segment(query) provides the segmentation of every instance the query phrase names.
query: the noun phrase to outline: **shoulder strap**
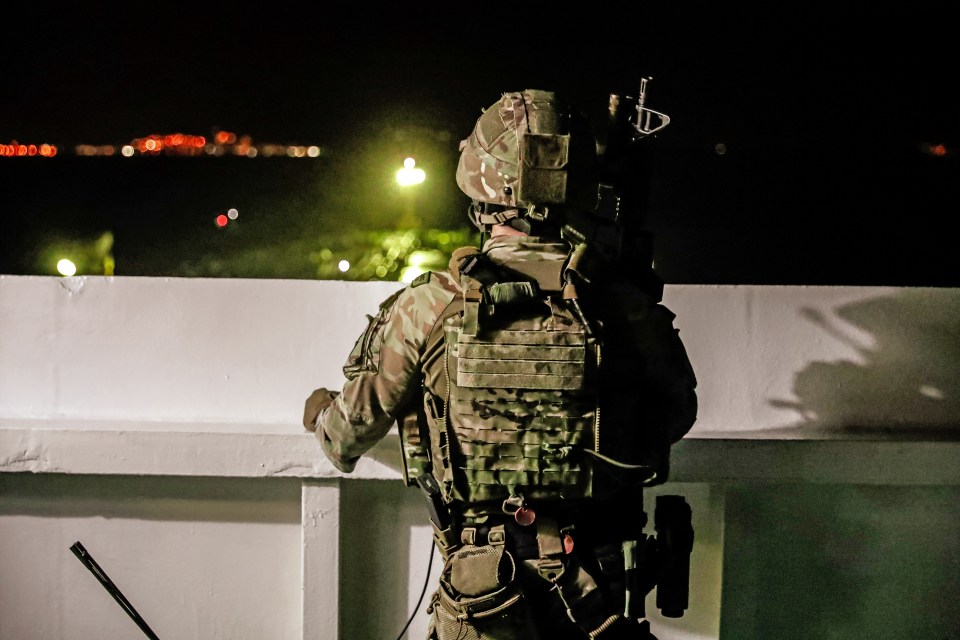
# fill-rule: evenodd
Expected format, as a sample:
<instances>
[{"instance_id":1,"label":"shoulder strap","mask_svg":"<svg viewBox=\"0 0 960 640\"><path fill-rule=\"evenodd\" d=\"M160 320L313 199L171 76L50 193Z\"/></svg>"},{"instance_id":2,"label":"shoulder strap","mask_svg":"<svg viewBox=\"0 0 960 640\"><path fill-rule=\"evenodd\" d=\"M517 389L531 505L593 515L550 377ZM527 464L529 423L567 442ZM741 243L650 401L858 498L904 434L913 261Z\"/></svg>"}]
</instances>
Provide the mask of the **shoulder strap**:
<instances>
[{"instance_id":1,"label":"shoulder strap","mask_svg":"<svg viewBox=\"0 0 960 640\"><path fill-rule=\"evenodd\" d=\"M425 344L424 353L434 354L444 338L444 325L446 320L452 316L464 312L464 298L462 291L454 296L435 320ZM447 272L457 286L460 286L461 280L460 272L462 267L467 265L469 261L474 260L481 252L474 247L463 247L454 251L449 263ZM447 389L442 389L444 396Z\"/></svg>"}]
</instances>

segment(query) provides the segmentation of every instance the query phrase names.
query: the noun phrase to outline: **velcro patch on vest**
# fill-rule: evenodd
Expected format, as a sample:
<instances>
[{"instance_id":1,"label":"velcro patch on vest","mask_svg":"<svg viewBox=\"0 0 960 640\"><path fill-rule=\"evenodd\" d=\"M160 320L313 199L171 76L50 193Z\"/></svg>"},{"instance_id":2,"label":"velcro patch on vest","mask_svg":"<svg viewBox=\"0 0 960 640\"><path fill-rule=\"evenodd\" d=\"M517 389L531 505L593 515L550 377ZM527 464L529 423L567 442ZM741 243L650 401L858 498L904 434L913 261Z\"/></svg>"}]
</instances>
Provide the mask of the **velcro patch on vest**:
<instances>
[{"instance_id":1,"label":"velcro patch on vest","mask_svg":"<svg viewBox=\"0 0 960 640\"><path fill-rule=\"evenodd\" d=\"M586 352L586 337L583 332L565 331L540 331L504 330L486 333L481 336L461 334L458 343L457 385L464 387L579 390L584 387Z\"/></svg>"},{"instance_id":2,"label":"velcro patch on vest","mask_svg":"<svg viewBox=\"0 0 960 640\"><path fill-rule=\"evenodd\" d=\"M426 271L415 278L411 281L410 286L414 288L429 282L431 277L431 271Z\"/></svg>"}]
</instances>

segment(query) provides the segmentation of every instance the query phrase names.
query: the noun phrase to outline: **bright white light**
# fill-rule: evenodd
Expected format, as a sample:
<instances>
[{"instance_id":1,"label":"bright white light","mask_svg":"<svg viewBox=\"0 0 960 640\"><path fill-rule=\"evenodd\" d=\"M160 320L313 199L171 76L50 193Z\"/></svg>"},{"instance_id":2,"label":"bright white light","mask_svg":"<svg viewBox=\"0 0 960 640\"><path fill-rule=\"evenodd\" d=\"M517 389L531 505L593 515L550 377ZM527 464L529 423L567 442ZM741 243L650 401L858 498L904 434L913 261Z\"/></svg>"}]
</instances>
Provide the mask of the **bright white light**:
<instances>
[{"instance_id":1,"label":"bright white light","mask_svg":"<svg viewBox=\"0 0 960 640\"><path fill-rule=\"evenodd\" d=\"M134 155L135 151L133 146L129 145L124 145L121 150L122 155L126 157L130 157Z\"/></svg>"},{"instance_id":2,"label":"bright white light","mask_svg":"<svg viewBox=\"0 0 960 640\"><path fill-rule=\"evenodd\" d=\"M227 215L229 219L234 220L238 219L238 211L236 208L232 208L227 211Z\"/></svg>"},{"instance_id":3,"label":"bright white light","mask_svg":"<svg viewBox=\"0 0 960 640\"><path fill-rule=\"evenodd\" d=\"M422 183L425 179L425 172L421 169L415 167L415 158L409 157L404 160L404 168L397 171L396 178L399 185L404 186L409 186Z\"/></svg>"},{"instance_id":4,"label":"bright white light","mask_svg":"<svg viewBox=\"0 0 960 640\"><path fill-rule=\"evenodd\" d=\"M400 276L400 281L409 284L418 276L425 272L427 270L417 266L410 266L402 268Z\"/></svg>"},{"instance_id":5,"label":"bright white light","mask_svg":"<svg viewBox=\"0 0 960 640\"><path fill-rule=\"evenodd\" d=\"M319 157L320 153L320 148L317 146L311 146L307 148L307 155L312 158Z\"/></svg>"},{"instance_id":6,"label":"bright white light","mask_svg":"<svg viewBox=\"0 0 960 640\"><path fill-rule=\"evenodd\" d=\"M65 258L58 261L57 265L57 269L60 274L64 276L71 276L75 275L76 271L76 265L70 260Z\"/></svg>"},{"instance_id":7,"label":"bright white light","mask_svg":"<svg viewBox=\"0 0 960 640\"><path fill-rule=\"evenodd\" d=\"M410 253L406 261L409 266L414 267L423 267L432 261L436 261L436 252L425 250L418 250Z\"/></svg>"},{"instance_id":8,"label":"bright white light","mask_svg":"<svg viewBox=\"0 0 960 640\"><path fill-rule=\"evenodd\" d=\"M348 260L341 260L338 264L338 268L341 272L345 272L349 270L350 266L350 264Z\"/></svg>"}]
</instances>

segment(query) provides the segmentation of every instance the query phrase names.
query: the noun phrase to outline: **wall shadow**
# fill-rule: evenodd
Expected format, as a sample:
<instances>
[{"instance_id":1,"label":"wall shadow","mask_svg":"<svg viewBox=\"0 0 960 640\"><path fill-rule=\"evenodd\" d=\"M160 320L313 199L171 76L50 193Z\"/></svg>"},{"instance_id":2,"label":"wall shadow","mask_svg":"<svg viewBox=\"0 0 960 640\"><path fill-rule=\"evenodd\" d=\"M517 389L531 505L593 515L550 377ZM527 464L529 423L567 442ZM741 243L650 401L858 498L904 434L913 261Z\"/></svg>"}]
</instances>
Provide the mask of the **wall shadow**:
<instances>
[{"instance_id":1,"label":"wall shadow","mask_svg":"<svg viewBox=\"0 0 960 640\"><path fill-rule=\"evenodd\" d=\"M20 473L2 473L0 477L0 514L45 517L86 518L93 517L163 521L243 522L255 523L296 523L300 521L300 478L230 478L155 476L122 476Z\"/></svg>"},{"instance_id":2,"label":"wall shadow","mask_svg":"<svg viewBox=\"0 0 960 640\"><path fill-rule=\"evenodd\" d=\"M842 437L881 437L885 439L957 440L960 435L960 289L906 288L890 296L883 296L839 306L830 317L813 308L802 309L802 318L821 328L824 333L851 346L861 357L862 363L850 361L814 362L795 374L793 387L796 400L771 399L771 406L796 410L802 419L792 429L803 434ZM850 329L868 333L874 340L869 346Z\"/></svg>"},{"instance_id":3,"label":"wall shadow","mask_svg":"<svg viewBox=\"0 0 960 640\"><path fill-rule=\"evenodd\" d=\"M340 637L373 638L396 638L413 613L422 621L429 596L436 585L427 571L430 548L412 549L411 528L428 524L421 494L396 480L356 480L341 483L340 566L350 570L341 572L340 597ZM424 580L430 581L423 601L414 613L409 601L419 595ZM433 558L432 567L436 568L440 558ZM412 627L408 637L417 637ZM423 544L432 544L432 539Z\"/></svg>"},{"instance_id":4,"label":"wall shadow","mask_svg":"<svg viewBox=\"0 0 960 640\"><path fill-rule=\"evenodd\" d=\"M953 602L960 587L960 488L953 486L841 485L779 482L730 484L726 498L721 638L775 638L786 640L816 637L859 639L909 637L960 638L960 615ZM853 348L859 359L811 362L794 376L794 400L771 399L772 406L796 411L801 418L793 427L775 430L778 437L953 441L960 438L960 295L957 289L907 288L897 292L838 306L829 315L811 307L801 310L801 320L815 324L829 338Z\"/></svg>"}]
</instances>

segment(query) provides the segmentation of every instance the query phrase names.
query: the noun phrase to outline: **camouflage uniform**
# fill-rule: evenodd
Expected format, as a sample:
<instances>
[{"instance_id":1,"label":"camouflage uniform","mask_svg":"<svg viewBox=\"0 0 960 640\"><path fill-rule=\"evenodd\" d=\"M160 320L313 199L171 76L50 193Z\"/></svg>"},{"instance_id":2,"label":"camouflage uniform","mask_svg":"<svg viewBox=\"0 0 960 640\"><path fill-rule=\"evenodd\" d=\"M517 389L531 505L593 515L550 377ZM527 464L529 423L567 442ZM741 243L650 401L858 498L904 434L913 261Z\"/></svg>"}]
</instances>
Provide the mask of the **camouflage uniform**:
<instances>
[{"instance_id":1,"label":"camouflage uniform","mask_svg":"<svg viewBox=\"0 0 960 640\"><path fill-rule=\"evenodd\" d=\"M644 520L641 487L666 480L669 446L686 434L697 416L696 379L669 310L659 303L659 295L644 292L610 266L595 266L580 302L603 324L604 340L614 345L605 351L600 382L600 411L606 424L624 426L605 431L604 450L625 462L654 468L660 476L630 480L630 474L598 463L608 475L621 477L615 490L556 508L545 503L538 513L536 527L521 527L518 519L493 510L463 508L451 537L436 536L445 560L460 543L481 558L502 535L517 575L509 587L522 593L523 614L488 620L443 619L439 588L429 609L433 614L431 636L486 639L587 638L587 632L601 630L599 638L648 638L648 629L617 615L625 606L622 540L640 538ZM325 454L338 469L349 474L359 459L426 397L431 403L446 397L447 385L443 369L444 342L431 338L447 306L462 293L456 259L451 261L451 271L426 274L384 301L353 349L343 370L347 378L340 393L330 392L315 423L315 432ZM493 263L530 275L570 257L571 245L564 240L508 235L487 240L481 254ZM634 598L641 598L655 585L655 578L644 577ZM554 525L552 538L539 531L541 522ZM446 568L441 583L451 578ZM508 600L512 590L498 595Z\"/></svg>"}]
</instances>

